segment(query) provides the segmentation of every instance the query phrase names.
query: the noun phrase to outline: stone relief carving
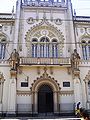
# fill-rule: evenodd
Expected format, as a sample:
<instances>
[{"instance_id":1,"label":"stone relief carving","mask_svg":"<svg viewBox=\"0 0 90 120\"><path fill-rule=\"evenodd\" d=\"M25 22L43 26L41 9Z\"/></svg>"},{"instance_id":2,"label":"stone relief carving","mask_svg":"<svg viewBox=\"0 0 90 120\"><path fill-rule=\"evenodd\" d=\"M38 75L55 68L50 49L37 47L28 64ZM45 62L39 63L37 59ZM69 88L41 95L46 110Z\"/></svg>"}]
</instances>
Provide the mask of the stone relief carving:
<instances>
[{"instance_id":1,"label":"stone relief carving","mask_svg":"<svg viewBox=\"0 0 90 120\"><path fill-rule=\"evenodd\" d=\"M60 41L61 41L62 46L64 44L62 44L64 41L64 37L61 31L60 30L56 30L58 29L56 28L52 25L48 23L43 23L43 22L35 26L30 30L28 30L28 32L26 34L26 38L25 38L26 40L26 45L28 48L28 44L27 43L30 42L30 41L35 34L36 33L39 31L45 30L49 31L52 31L53 35ZM51 33L52 32L48 32L50 33L48 34L52 36ZM41 24L41 25L40 26L40 24ZM43 26L43 24L44 24L44 25ZM39 34L40 36L40 33Z\"/></svg>"},{"instance_id":2,"label":"stone relief carving","mask_svg":"<svg viewBox=\"0 0 90 120\"><path fill-rule=\"evenodd\" d=\"M60 18L56 18L58 19L55 19L55 24L57 25L61 25L62 24L62 20Z\"/></svg>"},{"instance_id":3,"label":"stone relief carving","mask_svg":"<svg viewBox=\"0 0 90 120\"><path fill-rule=\"evenodd\" d=\"M56 26L55 28L53 24L52 26L49 22L45 21L40 22L42 23L36 24L36 26L34 25L30 30L29 28L28 33L27 31L25 36L27 36L25 38L26 42L26 46L28 50L27 51L31 50L30 49L31 40L30 42L30 40L34 39L32 38L37 38L39 40L42 38L40 37L45 37L45 36L49 38L51 40L54 38L56 38L60 44L59 47L60 45L60 57L62 54L62 50L64 46L64 44L63 44L65 39L64 38L63 33L59 30L58 29Z\"/></svg>"},{"instance_id":4,"label":"stone relief carving","mask_svg":"<svg viewBox=\"0 0 90 120\"><path fill-rule=\"evenodd\" d=\"M29 24L33 24L34 23L34 19L31 17L30 16L27 20L28 25Z\"/></svg>"}]
</instances>

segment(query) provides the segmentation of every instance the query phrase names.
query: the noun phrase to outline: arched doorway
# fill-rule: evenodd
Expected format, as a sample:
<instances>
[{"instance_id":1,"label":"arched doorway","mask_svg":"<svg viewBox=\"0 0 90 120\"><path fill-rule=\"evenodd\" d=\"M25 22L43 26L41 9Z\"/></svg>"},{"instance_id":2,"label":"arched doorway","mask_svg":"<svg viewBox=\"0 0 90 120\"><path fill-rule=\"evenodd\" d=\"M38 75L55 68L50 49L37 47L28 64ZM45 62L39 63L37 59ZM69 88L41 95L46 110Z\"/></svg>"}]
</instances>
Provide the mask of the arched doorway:
<instances>
[{"instance_id":1,"label":"arched doorway","mask_svg":"<svg viewBox=\"0 0 90 120\"><path fill-rule=\"evenodd\" d=\"M44 85L40 86L40 87L38 91L38 113L52 113L53 111L53 92L50 86L48 85Z\"/></svg>"},{"instance_id":2,"label":"arched doorway","mask_svg":"<svg viewBox=\"0 0 90 120\"><path fill-rule=\"evenodd\" d=\"M48 75L46 71L45 70L41 77L36 79L32 85L31 89L32 93L32 103L33 105L32 110L34 114L39 114L37 113L44 112L42 113L47 112L52 112L56 114L59 113L59 100L60 88L58 83L54 78L50 78L52 77ZM48 105L49 103L49 109L48 107L47 110L44 106L45 103L46 102L42 103L44 109L46 110L40 111L43 110L39 107L42 105L40 105L41 103L44 99L43 98L45 98L47 102ZM41 101L41 99L42 97L42 101Z\"/></svg>"}]
</instances>

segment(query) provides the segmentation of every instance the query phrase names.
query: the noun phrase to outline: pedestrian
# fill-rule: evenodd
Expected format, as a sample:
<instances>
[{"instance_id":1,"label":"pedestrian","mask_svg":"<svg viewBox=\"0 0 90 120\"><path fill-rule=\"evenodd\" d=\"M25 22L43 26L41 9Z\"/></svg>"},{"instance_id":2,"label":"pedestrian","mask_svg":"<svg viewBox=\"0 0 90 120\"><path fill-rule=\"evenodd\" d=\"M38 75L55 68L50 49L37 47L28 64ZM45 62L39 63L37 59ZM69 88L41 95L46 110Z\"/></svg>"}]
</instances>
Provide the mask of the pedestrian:
<instances>
[{"instance_id":1,"label":"pedestrian","mask_svg":"<svg viewBox=\"0 0 90 120\"><path fill-rule=\"evenodd\" d=\"M86 110L82 108L80 108L80 116L85 120L90 120L89 114L88 114L87 110Z\"/></svg>"}]
</instances>

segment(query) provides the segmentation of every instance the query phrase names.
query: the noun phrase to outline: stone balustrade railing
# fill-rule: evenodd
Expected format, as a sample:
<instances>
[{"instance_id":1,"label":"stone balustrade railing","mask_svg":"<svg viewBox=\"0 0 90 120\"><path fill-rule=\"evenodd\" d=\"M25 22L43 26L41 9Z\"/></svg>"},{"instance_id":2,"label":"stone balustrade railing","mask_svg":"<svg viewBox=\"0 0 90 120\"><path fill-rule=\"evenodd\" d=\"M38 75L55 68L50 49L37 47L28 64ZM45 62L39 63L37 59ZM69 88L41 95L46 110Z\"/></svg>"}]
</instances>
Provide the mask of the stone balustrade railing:
<instances>
[{"instance_id":1,"label":"stone balustrade railing","mask_svg":"<svg viewBox=\"0 0 90 120\"><path fill-rule=\"evenodd\" d=\"M21 57L20 60L20 64L23 65L70 65L71 63L70 62L70 58L35 58L25 57Z\"/></svg>"}]
</instances>

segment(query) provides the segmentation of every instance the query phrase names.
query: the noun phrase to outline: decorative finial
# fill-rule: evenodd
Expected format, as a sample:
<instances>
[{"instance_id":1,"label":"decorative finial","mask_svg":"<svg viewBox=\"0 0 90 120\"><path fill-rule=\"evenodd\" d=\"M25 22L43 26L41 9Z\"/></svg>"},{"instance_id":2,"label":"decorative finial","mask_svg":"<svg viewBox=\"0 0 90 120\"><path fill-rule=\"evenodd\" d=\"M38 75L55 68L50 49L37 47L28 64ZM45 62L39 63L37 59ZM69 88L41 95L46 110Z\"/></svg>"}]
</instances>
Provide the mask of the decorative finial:
<instances>
[{"instance_id":1,"label":"decorative finial","mask_svg":"<svg viewBox=\"0 0 90 120\"><path fill-rule=\"evenodd\" d=\"M43 19L46 20L46 12L44 11L43 15Z\"/></svg>"},{"instance_id":2,"label":"decorative finial","mask_svg":"<svg viewBox=\"0 0 90 120\"><path fill-rule=\"evenodd\" d=\"M12 12L12 19L14 15L14 7L13 5Z\"/></svg>"},{"instance_id":3,"label":"decorative finial","mask_svg":"<svg viewBox=\"0 0 90 120\"><path fill-rule=\"evenodd\" d=\"M76 20L76 10L74 8L74 14Z\"/></svg>"},{"instance_id":4,"label":"decorative finial","mask_svg":"<svg viewBox=\"0 0 90 120\"><path fill-rule=\"evenodd\" d=\"M44 68L44 73L46 73L47 72L47 68L45 66Z\"/></svg>"}]
</instances>

